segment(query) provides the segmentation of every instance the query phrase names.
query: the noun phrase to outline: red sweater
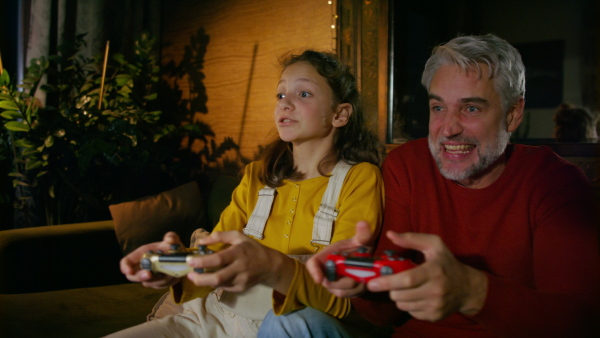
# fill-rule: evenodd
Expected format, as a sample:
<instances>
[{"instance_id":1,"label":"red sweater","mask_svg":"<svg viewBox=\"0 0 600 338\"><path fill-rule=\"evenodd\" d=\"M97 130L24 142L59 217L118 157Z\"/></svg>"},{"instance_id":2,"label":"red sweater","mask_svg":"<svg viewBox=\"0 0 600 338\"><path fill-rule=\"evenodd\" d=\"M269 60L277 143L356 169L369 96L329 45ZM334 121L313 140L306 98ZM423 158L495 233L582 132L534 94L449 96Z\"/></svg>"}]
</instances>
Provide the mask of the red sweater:
<instances>
[{"instance_id":1,"label":"red sweater","mask_svg":"<svg viewBox=\"0 0 600 338\"><path fill-rule=\"evenodd\" d=\"M442 177L429 151L426 138L404 144L390 152L383 166L386 199L383 231L410 232L437 234L460 261L487 273L489 283L487 296L483 309L473 317L455 314L435 323L410 319L403 325L395 327L395 336L462 337L515 336L580 336L589 334L600 318L598 314L600 286L600 252L598 246L598 225L593 213L593 200L587 179L579 169L553 153L549 148L518 145L509 145L507 149L507 164L501 176L491 185L482 189L468 189ZM357 298L352 302L359 312L372 321L379 324L398 323L398 318L407 316L385 297L386 304ZM376 250L380 253L395 246L383 234Z\"/></svg>"}]
</instances>

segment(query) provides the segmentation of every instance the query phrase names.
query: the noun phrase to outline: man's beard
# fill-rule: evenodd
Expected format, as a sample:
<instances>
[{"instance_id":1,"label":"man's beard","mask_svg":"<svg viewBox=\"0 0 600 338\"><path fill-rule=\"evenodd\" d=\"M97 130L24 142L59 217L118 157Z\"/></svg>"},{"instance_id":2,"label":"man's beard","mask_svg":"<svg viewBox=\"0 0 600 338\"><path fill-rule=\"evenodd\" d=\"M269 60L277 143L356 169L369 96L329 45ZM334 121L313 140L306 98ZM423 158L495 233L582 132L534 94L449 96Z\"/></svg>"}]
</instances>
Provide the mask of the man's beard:
<instances>
[{"instance_id":1,"label":"man's beard","mask_svg":"<svg viewBox=\"0 0 600 338\"><path fill-rule=\"evenodd\" d=\"M474 176L488 168L491 165L503 154L510 139L511 133L505 131L506 128L503 122L501 126L495 141L490 143L483 149L480 146L479 140L470 138L455 137L453 138L443 138L434 143L430 135L428 138L429 148L431 153L434 158L442 176L448 179L456 181L460 181ZM451 170L443 168L443 164L440 155L441 150L438 147L441 143L450 140L455 142L475 144L479 160L464 170Z\"/></svg>"}]
</instances>

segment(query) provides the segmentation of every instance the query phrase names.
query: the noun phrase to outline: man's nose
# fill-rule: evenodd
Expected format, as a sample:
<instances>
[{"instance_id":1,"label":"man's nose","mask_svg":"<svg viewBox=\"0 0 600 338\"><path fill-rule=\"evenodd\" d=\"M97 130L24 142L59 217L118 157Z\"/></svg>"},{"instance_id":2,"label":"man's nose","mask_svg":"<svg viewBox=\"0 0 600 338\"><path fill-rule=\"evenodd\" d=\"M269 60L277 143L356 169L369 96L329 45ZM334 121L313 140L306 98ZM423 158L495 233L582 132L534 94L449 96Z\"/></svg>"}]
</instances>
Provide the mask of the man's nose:
<instances>
[{"instance_id":1,"label":"man's nose","mask_svg":"<svg viewBox=\"0 0 600 338\"><path fill-rule=\"evenodd\" d=\"M442 122L442 126L443 136L449 138L461 134L463 130L462 124L460 118L460 112L456 111L448 111L444 116Z\"/></svg>"}]
</instances>

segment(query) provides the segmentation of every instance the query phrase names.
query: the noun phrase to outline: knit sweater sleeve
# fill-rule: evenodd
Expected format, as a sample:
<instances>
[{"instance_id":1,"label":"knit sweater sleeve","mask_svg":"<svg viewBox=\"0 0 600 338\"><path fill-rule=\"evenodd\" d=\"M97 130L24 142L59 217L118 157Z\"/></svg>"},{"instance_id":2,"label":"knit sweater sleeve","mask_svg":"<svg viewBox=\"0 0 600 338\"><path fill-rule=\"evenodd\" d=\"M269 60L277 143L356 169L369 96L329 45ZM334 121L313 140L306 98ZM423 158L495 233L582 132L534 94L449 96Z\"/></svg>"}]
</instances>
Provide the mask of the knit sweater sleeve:
<instances>
[{"instance_id":1,"label":"knit sweater sleeve","mask_svg":"<svg viewBox=\"0 0 600 338\"><path fill-rule=\"evenodd\" d=\"M488 273L488 294L484 307L473 319L495 334L505 336L517 336L525 334L532 336L587 336L592 331L598 333L598 325L600 297L600 255L598 247L598 221L594 215L593 198L585 177L578 168L556 160L541 166L536 178L531 180L531 186L522 186L523 191L531 191L531 216L534 220L532 249L532 264L533 282L525 283L514 279Z\"/></svg>"}]
</instances>

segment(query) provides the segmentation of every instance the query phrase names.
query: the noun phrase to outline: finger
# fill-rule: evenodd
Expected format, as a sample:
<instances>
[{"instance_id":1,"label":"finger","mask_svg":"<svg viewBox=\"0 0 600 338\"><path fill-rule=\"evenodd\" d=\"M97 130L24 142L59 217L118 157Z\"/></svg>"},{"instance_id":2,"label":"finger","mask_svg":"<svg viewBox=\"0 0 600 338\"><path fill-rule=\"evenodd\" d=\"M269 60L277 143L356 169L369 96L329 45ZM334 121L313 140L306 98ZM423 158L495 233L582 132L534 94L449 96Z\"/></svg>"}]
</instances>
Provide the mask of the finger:
<instances>
[{"instance_id":1,"label":"finger","mask_svg":"<svg viewBox=\"0 0 600 338\"><path fill-rule=\"evenodd\" d=\"M367 283L367 289L373 292L377 292L399 290L404 290L417 288L425 284L427 280L426 266L420 266L391 275L378 277L371 280Z\"/></svg>"},{"instance_id":2,"label":"finger","mask_svg":"<svg viewBox=\"0 0 600 338\"><path fill-rule=\"evenodd\" d=\"M343 240L335 243L327 247L322 251L316 254L309 259L305 264L306 268L310 275L317 284L321 284L325 280L325 276L323 271L324 267L324 262L329 254L333 251L337 251L338 248L343 248L346 244L342 242L348 242L351 240Z\"/></svg>"},{"instance_id":3,"label":"finger","mask_svg":"<svg viewBox=\"0 0 600 338\"><path fill-rule=\"evenodd\" d=\"M424 297L423 293L416 290L411 289L409 290L395 291L391 291L389 294L391 300L396 303L398 308L405 311L413 311L417 309L416 303L422 305L428 302L427 298Z\"/></svg>"},{"instance_id":4,"label":"finger","mask_svg":"<svg viewBox=\"0 0 600 338\"><path fill-rule=\"evenodd\" d=\"M403 248L416 250L424 253L429 252L433 250L439 250L443 247L443 243L439 237L440 236L435 235L419 233L413 233L409 232L405 233L398 233L391 231L387 231L386 235L394 244Z\"/></svg>"},{"instance_id":5,"label":"finger","mask_svg":"<svg viewBox=\"0 0 600 338\"><path fill-rule=\"evenodd\" d=\"M120 260L120 269L123 274L128 275L132 275L136 273L136 272L140 270L140 262L142 257L144 253L158 247L160 243L154 243L150 244L143 245L128 254Z\"/></svg>"},{"instance_id":6,"label":"finger","mask_svg":"<svg viewBox=\"0 0 600 338\"><path fill-rule=\"evenodd\" d=\"M229 249L224 249L226 250L216 252L206 255L195 256L190 259L188 265L196 269L214 269L223 267L228 265L235 261L236 255Z\"/></svg>"},{"instance_id":7,"label":"finger","mask_svg":"<svg viewBox=\"0 0 600 338\"><path fill-rule=\"evenodd\" d=\"M364 284L357 284L356 287L352 288L345 289L328 288L328 291L332 294L338 297L343 298L349 298L357 296L362 293L363 293L365 289Z\"/></svg>"},{"instance_id":8,"label":"finger","mask_svg":"<svg viewBox=\"0 0 600 338\"><path fill-rule=\"evenodd\" d=\"M343 252L355 250L358 247L367 245L371 242L373 235L370 229L368 222L364 221L360 221L356 223L355 231L355 235L349 239L341 240L329 245L309 259L306 264L306 268L313 279L316 283L321 284L325 278L323 271L323 265L329 254L333 252Z\"/></svg>"},{"instance_id":9,"label":"finger","mask_svg":"<svg viewBox=\"0 0 600 338\"><path fill-rule=\"evenodd\" d=\"M365 283L360 283L348 277L342 277L335 281L324 280L322 285L327 288L329 292L339 297L352 297L357 295L361 293L365 290Z\"/></svg>"},{"instance_id":10,"label":"finger","mask_svg":"<svg viewBox=\"0 0 600 338\"><path fill-rule=\"evenodd\" d=\"M365 246L370 244L372 240L373 234L367 221L359 221L356 225L355 230L355 234L352 239L353 239L354 243L357 247L360 246Z\"/></svg>"},{"instance_id":11,"label":"finger","mask_svg":"<svg viewBox=\"0 0 600 338\"><path fill-rule=\"evenodd\" d=\"M137 272L130 274L126 274L125 276L129 281L134 282L143 282L149 280L151 280L153 276L151 272L146 270L138 270Z\"/></svg>"},{"instance_id":12,"label":"finger","mask_svg":"<svg viewBox=\"0 0 600 338\"><path fill-rule=\"evenodd\" d=\"M160 274L157 274L150 279L142 282L142 286L157 289L163 289L175 284L179 281L179 278L177 278Z\"/></svg>"},{"instance_id":13,"label":"finger","mask_svg":"<svg viewBox=\"0 0 600 338\"><path fill-rule=\"evenodd\" d=\"M177 233L170 231L171 232L167 232L163 237L163 242L164 242L170 246L170 245L175 244L183 245L183 244L179 237Z\"/></svg>"},{"instance_id":14,"label":"finger","mask_svg":"<svg viewBox=\"0 0 600 338\"><path fill-rule=\"evenodd\" d=\"M199 239L198 242L201 245L209 245L219 243L231 244L232 245L239 243L246 240L250 240L250 238L239 231L223 231L219 232L213 232L208 236L204 238Z\"/></svg>"},{"instance_id":15,"label":"finger","mask_svg":"<svg viewBox=\"0 0 600 338\"><path fill-rule=\"evenodd\" d=\"M188 273L187 278L193 283L197 286L202 286L219 287L224 288L224 287L232 285L236 274L231 268L224 268L211 272L205 272L201 273L193 272Z\"/></svg>"},{"instance_id":16,"label":"finger","mask_svg":"<svg viewBox=\"0 0 600 338\"><path fill-rule=\"evenodd\" d=\"M161 250L165 251L169 250L171 244L178 244L182 245L178 235L174 232L167 232L164 236L162 242L157 242L143 245L139 247L121 259L120 264L120 269L123 274L128 275L133 275L140 270L140 262L145 252L152 251Z\"/></svg>"},{"instance_id":17,"label":"finger","mask_svg":"<svg viewBox=\"0 0 600 338\"><path fill-rule=\"evenodd\" d=\"M132 275L136 273L140 268L139 267L139 259L132 259L129 255L121 259L119 264L121 273L122 273L127 276L128 275ZM133 261L137 261L137 265L135 262Z\"/></svg>"},{"instance_id":18,"label":"finger","mask_svg":"<svg viewBox=\"0 0 600 338\"><path fill-rule=\"evenodd\" d=\"M245 273L248 268L248 261L247 257L259 257L259 254L254 255L252 248L253 245L260 245L251 240L230 247L224 250L208 255L195 257L190 260L189 265L196 269L203 268L208 270L202 273L191 272L187 277L198 286L204 286L221 287L231 285L238 275ZM219 240L224 239L221 236Z\"/></svg>"},{"instance_id":19,"label":"finger","mask_svg":"<svg viewBox=\"0 0 600 338\"><path fill-rule=\"evenodd\" d=\"M237 231L229 231L225 232L215 233L215 235L211 240L215 240L220 243L230 244L223 250L207 255L196 256L190 259L189 265L196 268L211 268L228 266L234 262L239 261L247 261L252 260L253 263L257 263L262 257L264 264L268 264L268 262L264 262L265 255L265 251L271 251L271 250L245 235Z\"/></svg>"}]
</instances>

